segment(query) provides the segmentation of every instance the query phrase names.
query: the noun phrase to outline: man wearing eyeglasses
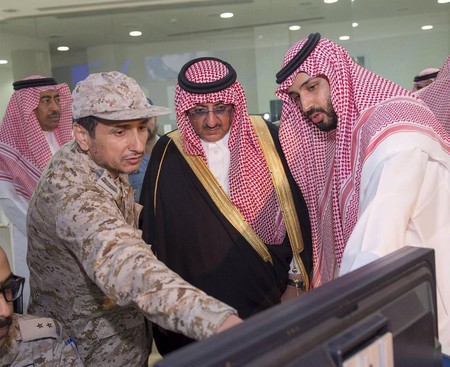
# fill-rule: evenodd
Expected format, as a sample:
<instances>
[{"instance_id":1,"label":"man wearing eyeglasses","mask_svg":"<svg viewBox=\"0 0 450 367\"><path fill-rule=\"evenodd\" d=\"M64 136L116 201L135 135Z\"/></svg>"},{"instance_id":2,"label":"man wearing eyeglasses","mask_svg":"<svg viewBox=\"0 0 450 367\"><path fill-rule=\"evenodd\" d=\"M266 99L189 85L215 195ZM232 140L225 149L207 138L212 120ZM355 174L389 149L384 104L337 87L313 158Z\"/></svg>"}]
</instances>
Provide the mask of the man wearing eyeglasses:
<instances>
[{"instance_id":1,"label":"man wearing eyeglasses","mask_svg":"<svg viewBox=\"0 0 450 367\"><path fill-rule=\"evenodd\" d=\"M4 212L12 229L11 243L13 254L11 265L16 273L26 278L23 299L23 310L26 314L30 291L29 282L29 270L26 262L27 244L26 218L29 202L40 176L51 157L59 148L72 139L71 98L69 86L65 83L58 84L54 79L38 75L34 75L12 83L14 91L11 97L0 125L0 212Z\"/></svg>"},{"instance_id":2,"label":"man wearing eyeglasses","mask_svg":"<svg viewBox=\"0 0 450 367\"><path fill-rule=\"evenodd\" d=\"M144 206L142 218L143 237L161 261L194 285L237 309L240 316L246 318L280 302L287 289L295 296L308 289L312 259L309 220L304 201L282 159L277 138L277 128L259 118L248 116L245 92L236 78L236 72L230 64L219 59L207 57L193 60L184 65L179 74L175 97L176 114L178 129L160 138L153 151L144 181L141 202ZM159 352L163 355L190 342L184 337L154 326L154 336ZM290 274L290 265L294 257Z\"/></svg>"},{"instance_id":3,"label":"man wearing eyeglasses","mask_svg":"<svg viewBox=\"0 0 450 367\"><path fill-rule=\"evenodd\" d=\"M21 366L50 367L69 366L82 367L75 344L70 340L65 341L62 337L62 329L59 322L50 318L41 318L29 315L15 314L13 310L13 302L19 299L22 295L25 278L12 274L8 260L4 251L0 246L0 366Z\"/></svg>"}]
</instances>

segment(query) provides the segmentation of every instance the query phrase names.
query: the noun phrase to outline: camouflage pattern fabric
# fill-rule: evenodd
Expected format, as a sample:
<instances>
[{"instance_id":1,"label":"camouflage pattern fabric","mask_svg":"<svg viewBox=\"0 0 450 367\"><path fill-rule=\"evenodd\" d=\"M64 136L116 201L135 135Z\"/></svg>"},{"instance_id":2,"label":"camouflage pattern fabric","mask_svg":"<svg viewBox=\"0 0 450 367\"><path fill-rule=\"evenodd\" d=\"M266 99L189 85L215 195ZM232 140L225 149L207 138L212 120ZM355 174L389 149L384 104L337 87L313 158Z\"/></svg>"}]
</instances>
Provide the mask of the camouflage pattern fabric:
<instances>
[{"instance_id":1,"label":"camouflage pattern fabric","mask_svg":"<svg viewBox=\"0 0 450 367\"><path fill-rule=\"evenodd\" d=\"M77 344L84 363L88 366L143 366L148 357L150 341L145 332L144 316L163 327L199 340L214 334L225 319L236 311L187 283L156 259L150 248L141 238L141 231L136 228L138 216L142 207L134 202L134 191L129 185L126 173L113 180L106 170L97 165L73 141L58 151L52 159L42 176L30 203L28 214L28 263L30 268L31 300L28 312L53 317L61 321Z\"/></svg>"},{"instance_id":2,"label":"camouflage pattern fabric","mask_svg":"<svg viewBox=\"0 0 450 367\"><path fill-rule=\"evenodd\" d=\"M79 357L75 344L69 339L63 339L62 329L60 323L55 320L44 318L40 318L36 316L14 314L13 321L10 330L9 338L7 342L0 352L0 366L23 367L27 366L42 367L82 367L83 365Z\"/></svg>"}]
</instances>

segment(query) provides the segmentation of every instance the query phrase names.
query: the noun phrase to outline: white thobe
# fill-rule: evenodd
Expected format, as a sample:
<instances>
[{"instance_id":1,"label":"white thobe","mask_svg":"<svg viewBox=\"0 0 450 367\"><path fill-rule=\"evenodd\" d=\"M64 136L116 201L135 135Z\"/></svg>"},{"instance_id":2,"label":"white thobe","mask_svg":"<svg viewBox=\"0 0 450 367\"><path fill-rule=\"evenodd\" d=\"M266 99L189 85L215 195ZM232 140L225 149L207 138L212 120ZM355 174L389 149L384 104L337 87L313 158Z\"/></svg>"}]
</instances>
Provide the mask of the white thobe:
<instances>
[{"instance_id":1,"label":"white thobe","mask_svg":"<svg viewBox=\"0 0 450 367\"><path fill-rule=\"evenodd\" d=\"M229 178L230 156L230 152L228 146L229 136L228 132L222 139L216 142L208 142L201 139L201 143L204 149L208 164L210 170L221 186L229 196Z\"/></svg>"},{"instance_id":2,"label":"white thobe","mask_svg":"<svg viewBox=\"0 0 450 367\"><path fill-rule=\"evenodd\" d=\"M26 219L28 207L28 200L17 194L16 190L12 182L0 181L0 208L9 220L11 228L12 238L12 257L10 266L13 274L24 277L25 281L23 293L23 312L26 314L30 295L29 276L29 271L26 260L27 252L27 240ZM60 146L53 131L44 131L44 136L53 155L60 147Z\"/></svg>"},{"instance_id":3,"label":"white thobe","mask_svg":"<svg viewBox=\"0 0 450 367\"><path fill-rule=\"evenodd\" d=\"M450 352L450 156L446 153L430 138L423 135L414 137L406 145L401 134L395 134L383 142L365 162L362 173L360 197L359 217L356 225L346 245L342 259L339 275L347 273L406 245L430 248L435 250L439 336L443 349L446 353ZM398 151L393 153L387 146L397 147Z\"/></svg>"}]
</instances>

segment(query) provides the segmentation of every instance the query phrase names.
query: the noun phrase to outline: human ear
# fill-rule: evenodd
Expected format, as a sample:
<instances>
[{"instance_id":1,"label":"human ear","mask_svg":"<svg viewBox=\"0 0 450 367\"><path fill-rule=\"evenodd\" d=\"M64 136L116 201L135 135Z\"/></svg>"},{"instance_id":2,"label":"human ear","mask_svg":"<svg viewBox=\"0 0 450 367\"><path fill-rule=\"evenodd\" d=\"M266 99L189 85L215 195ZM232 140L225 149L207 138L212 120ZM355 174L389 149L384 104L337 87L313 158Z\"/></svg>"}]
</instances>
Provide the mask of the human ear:
<instances>
[{"instance_id":1,"label":"human ear","mask_svg":"<svg viewBox=\"0 0 450 367\"><path fill-rule=\"evenodd\" d=\"M91 139L88 132L85 128L81 126L76 123L74 123L73 128L74 137L80 147L83 151L89 151L90 143L90 139Z\"/></svg>"}]
</instances>

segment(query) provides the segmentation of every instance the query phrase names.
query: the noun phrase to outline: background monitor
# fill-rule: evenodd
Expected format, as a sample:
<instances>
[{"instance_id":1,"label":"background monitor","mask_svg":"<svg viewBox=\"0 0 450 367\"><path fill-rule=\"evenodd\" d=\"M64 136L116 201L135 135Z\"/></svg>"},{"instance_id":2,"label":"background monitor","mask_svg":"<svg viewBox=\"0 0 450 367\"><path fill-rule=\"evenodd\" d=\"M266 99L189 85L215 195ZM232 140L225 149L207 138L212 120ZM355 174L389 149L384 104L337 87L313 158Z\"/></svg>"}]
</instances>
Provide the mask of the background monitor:
<instances>
[{"instance_id":1,"label":"background monitor","mask_svg":"<svg viewBox=\"0 0 450 367\"><path fill-rule=\"evenodd\" d=\"M271 122L279 121L281 117L282 105L283 101L279 99L275 99L277 100L270 100L270 112Z\"/></svg>"},{"instance_id":2,"label":"background monitor","mask_svg":"<svg viewBox=\"0 0 450 367\"><path fill-rule=\"evenodd\" d=\"M154 367L206 367L221 366L274 367L383 366L408 367L441 366L442 356L438 339L434 250L412 247L405 247L322 286L301 297L273 307L250 318L240 325L200 342L192 344L170 354L156 363Z\"/></svg>"}]
</instances>

